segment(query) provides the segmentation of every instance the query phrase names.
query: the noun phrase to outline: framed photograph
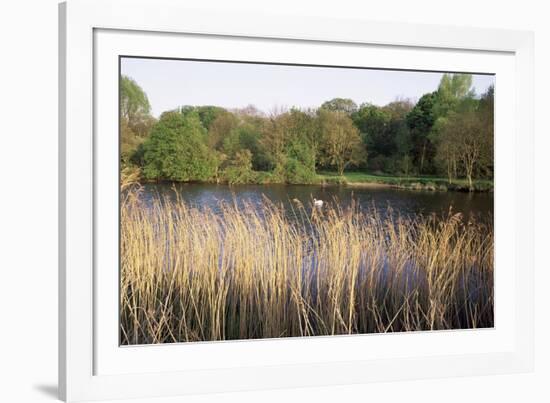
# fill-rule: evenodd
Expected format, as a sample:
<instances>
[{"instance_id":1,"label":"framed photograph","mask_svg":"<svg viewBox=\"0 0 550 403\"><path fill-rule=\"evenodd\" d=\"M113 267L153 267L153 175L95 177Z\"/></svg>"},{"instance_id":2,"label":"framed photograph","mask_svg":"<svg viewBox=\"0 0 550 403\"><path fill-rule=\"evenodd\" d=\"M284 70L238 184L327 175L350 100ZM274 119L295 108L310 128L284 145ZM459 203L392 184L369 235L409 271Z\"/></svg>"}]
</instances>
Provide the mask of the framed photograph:
<instances>
[{"instance_id":1,"label":"framed photograph","mask_svg":"<svg viewBox=\"0 0 550 403\"><path fill-rule=\"evenodd\" d=\"M533 366L533 38L530 32L259 15L227 15L190 10L172 1L106 1L74 0L60 5L60 322L60 394L67 401L195 394L217 392L530 371Z\"/></svg>"}]
</instances>

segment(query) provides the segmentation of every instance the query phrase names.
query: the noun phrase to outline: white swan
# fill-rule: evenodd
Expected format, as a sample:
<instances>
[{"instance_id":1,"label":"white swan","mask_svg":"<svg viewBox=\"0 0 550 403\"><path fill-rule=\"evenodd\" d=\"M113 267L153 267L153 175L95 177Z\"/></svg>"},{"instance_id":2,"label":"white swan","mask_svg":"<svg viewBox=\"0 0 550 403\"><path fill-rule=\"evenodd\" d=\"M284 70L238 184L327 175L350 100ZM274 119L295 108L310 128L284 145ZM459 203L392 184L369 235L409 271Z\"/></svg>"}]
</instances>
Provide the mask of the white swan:
<instances>
[{"instance_id":1,"label":"white swan","mask_svg":"<svg viewBox=\"0 0 550 403\"><path fill-rule=\"evenodd\" d=\"M314 198L313 200L314 202L314 206L320 208L324 207L323 206L323 202L324 203L322 200L318 200Z\"/></svg>"}]
</instances>

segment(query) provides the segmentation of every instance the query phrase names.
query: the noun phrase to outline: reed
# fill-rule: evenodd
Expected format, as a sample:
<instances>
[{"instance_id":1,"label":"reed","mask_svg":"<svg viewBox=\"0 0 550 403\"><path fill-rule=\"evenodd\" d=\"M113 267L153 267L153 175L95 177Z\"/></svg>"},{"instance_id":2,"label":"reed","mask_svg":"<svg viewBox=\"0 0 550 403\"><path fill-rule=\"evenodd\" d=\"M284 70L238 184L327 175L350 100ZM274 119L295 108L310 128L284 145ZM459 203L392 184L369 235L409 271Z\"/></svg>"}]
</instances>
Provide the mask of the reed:
<instances>
[{"instance_id":1,"label":"reed","mask_svg":"<svg viewBox=\"0 0 550 403\"><path fill-rule=\"evenodd\" d=\"M124 192L121 208L121 344L139 344L246 339L493 327L493 226L465 220L458 214L450 214L442 219L432 216L401 217L390 214L383 217L376 208L362 210L356 205L343 209L332 203L318 210L299 204L289 212L265 199L261 206L251 204L221 203L218 211L193 207L179 199L157 198L146 205L135 188Z\"/></svg>"}]
</instances>

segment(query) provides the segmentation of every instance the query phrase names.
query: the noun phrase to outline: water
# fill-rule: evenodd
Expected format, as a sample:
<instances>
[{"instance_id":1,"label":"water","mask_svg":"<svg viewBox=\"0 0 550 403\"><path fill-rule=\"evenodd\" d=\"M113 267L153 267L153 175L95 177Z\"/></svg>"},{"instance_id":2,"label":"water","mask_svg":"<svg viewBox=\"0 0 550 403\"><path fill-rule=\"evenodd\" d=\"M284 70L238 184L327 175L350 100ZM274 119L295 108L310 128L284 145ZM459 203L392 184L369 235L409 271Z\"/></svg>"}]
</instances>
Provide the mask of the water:
<instances>
[{"instance_id":1,"label":"water","mask_svg":"<svg viewBox=\"0 0 550 403\"><path fill-rule=\"evenodd\" d=\"M453 213L461 212L465 218L474 218L486 222L492 220L493 212L493 193L438 192L405 190L382 187L350 187L338 185L323 186L317 185L237 185L233 186L210 184L175 184L162 183L158 184L145 184L143 195L146 202L157 196L166 196L176 199L176 191L183 200L194 207L203 208L210 208L215 212L219 211L220 201L232 203L236 201L240 206L245 202L260 205L265 197L277 204L283 204L288 210L298 200L306 206L311 206L313 198L322 200L326 203L333 204L337 203L343 207L349 206L353 198L361 207L366 209L374 206L384 214L391 210L395 214L407 216L417 214L430 215L428 214L446 215L451 208Z\"/></svg>"}]
</instances>

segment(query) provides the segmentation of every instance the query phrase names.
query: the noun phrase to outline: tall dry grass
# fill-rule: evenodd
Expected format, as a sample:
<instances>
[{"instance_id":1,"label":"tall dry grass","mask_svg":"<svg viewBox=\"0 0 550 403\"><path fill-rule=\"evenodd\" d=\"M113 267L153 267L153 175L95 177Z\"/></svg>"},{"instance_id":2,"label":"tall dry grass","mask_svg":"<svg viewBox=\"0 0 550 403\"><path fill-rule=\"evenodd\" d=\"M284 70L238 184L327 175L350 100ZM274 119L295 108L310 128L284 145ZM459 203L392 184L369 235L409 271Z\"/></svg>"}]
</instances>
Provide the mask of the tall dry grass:
<instances>
[{"instance_id":1,"label":"tall dry grass","mask_svg":"<svg viewBox=\"0 0 550 403\"><path fill-rule=\"evenodd\" d=\"M312 213L303 206L297 206L292 220L282 208L265 200L262 206L221 204L218 212L190 207L181 200L156 199L146 207L136 190L125 192L121 208L121 344L138 344L243 339L488 327L493 327L493 232L491 226L465 221L458 215L450 215L443 220L434 217L394 218L391 214L384 218L374 208L364 212L356 206L345 209L328 207Z\"/></svg>"}]
</instances>

